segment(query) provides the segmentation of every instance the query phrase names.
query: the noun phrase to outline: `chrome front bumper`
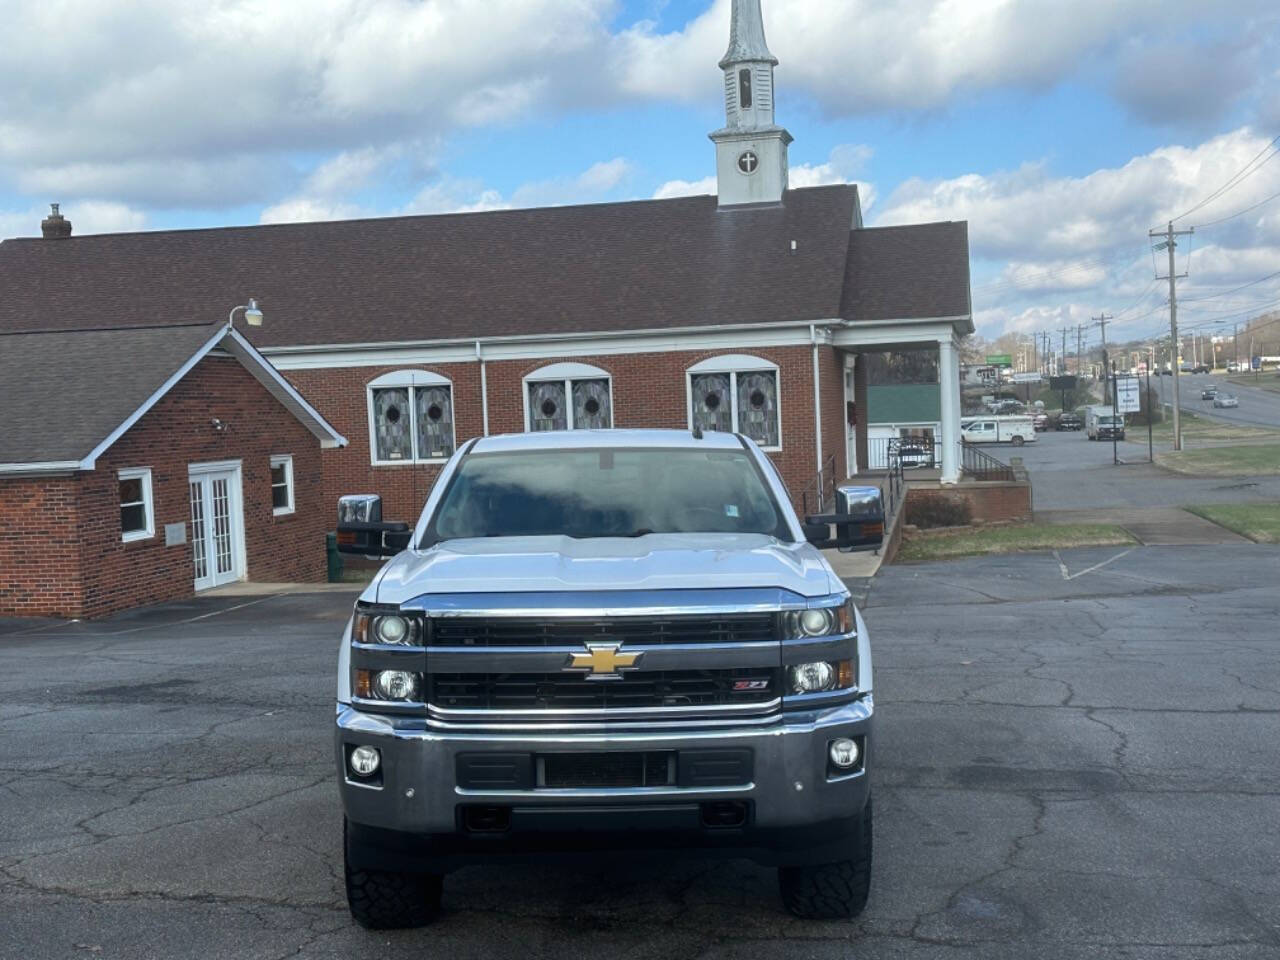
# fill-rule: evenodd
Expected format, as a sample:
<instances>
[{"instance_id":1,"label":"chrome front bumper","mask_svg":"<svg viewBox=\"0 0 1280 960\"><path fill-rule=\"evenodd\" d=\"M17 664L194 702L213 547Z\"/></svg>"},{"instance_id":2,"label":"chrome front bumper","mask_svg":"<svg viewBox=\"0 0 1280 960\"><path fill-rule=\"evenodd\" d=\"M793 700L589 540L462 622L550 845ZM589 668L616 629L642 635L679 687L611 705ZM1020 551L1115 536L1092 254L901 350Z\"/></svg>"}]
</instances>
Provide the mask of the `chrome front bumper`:
<instances>
[{"instance_id":1,"label":"chrome front bumper","mask_svg":"<svg viewBox=\"0 0 1280 960\"><path fill-rule=\"evenodd\" d=\"M742 846L777 846L792 832L822 824L848 822L860 814L868 796L867 770L872 758L873 701L869 694L854 702L801 714L779 714L760 722L704 727L693 721L675 728L598 732L556 730L486 731L429 728L424 721L365 713L340 704L336 724L335 752L345 813L353 828L440 839L461 834L459 807L481 805L537 812L561 811L578 832L588 820L575 821L574 811L602 811L614 806L642 813L719 801L738 801L750 807L750 829L743 833ZM695 750L700 749L749 749L753 755L752 782L734 786L549 789L507 791L462 789L456 782L456 757L461 753L546 753ZM348 746L370 745L382 751L381 785L371 786L355 781L344 764ZM828 776L828 743L838 737L860 738L864 754L854 773L837 777ZM732 848L733 839L722 834L712 839Z\"/></svg>"}]
</instances>

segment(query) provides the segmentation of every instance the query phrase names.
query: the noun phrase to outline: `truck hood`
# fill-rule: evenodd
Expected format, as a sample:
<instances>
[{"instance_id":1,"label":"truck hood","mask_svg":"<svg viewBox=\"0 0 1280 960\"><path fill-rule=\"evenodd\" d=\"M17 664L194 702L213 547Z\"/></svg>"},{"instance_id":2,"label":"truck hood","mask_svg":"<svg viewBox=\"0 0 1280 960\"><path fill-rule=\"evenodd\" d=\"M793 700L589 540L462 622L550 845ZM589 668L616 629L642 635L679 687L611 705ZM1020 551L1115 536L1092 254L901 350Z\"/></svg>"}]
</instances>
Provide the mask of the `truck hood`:
<instances>
[{"instance_id":1,"label":"truck hood","mask_svg":"<svg viewBox=\"0 0 1280 960\"><path fill-rule=\"evenodd\" d=\"M399 605L429 594L741 588L748 587L780 588L808 597L828 595L843 588L817 549L806 543L784 543L765 535L711 534L653 534L633 539L610 538L582 540L558 536L455 540L421 551L405 551L392 560L369 587L364 600Z\"/></svg>"}]
</instances>

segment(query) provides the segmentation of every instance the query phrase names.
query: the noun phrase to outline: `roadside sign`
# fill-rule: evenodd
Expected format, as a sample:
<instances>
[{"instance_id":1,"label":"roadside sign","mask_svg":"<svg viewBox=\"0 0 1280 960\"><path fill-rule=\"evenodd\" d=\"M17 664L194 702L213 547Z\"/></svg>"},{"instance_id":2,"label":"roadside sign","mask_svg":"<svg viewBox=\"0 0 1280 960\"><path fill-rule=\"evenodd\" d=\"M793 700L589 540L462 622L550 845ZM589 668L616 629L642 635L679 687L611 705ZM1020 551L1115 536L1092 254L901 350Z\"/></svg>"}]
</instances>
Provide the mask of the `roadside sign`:
<instances>
[{"instance_id":1,"label":"roadside sign","mask_svg":"<svg viewBox=\"0 0 1280 960\"><path fill-rule=\"evenodd\" d=\"M1012 366L1012 356L1008 354L990 355L986 356L985 361L988 365L1010 367Z\"/></svg>"},{"instance_id":2,"label":"roadside sign","mask_svg":"<svg viewBox=\"0 0 1280 960\"><path fill-rule=\"evenodd\" d=\"M1043 378L1041 373L1037 372L1029 373L1014 373L1011 379L1015 383L1037 383L1041 382Z\"/></svg>"},{"instance_id":3,"label":"roadside sign","mask_svg":"<svg viewBox=\"0 0 1280 960\"><path fill-rule=\"evenodd\" d=\"M1074 390L1077 386L1077 378L1073 375L1069 376L1059 376L1050 378L1050 387L1054 390Z\"/></svg>"},{"instance_id":4,"label":"roadside sign","mask_svg":"<svg viewBox=\"0 0 1280 960\"><path fill-rule=\"evenodd\" d=\"M1116 379L1115 391L1116 405L1116 412L1121 414L1141 412L1140 396L1140 382L1137 377L1129 376L1123 376Z\"/></svg>"},{"instance_id":5,"label":"roadside sign","mask_svg":"<svg viewBox=\"0 0 1280 960\"><path fill-rule=\"evenodd\" d=\"M1262 360L1261 356L1254 356L1251 361L1253 370L1261 370Z\"/></svg>"}]
</instances>

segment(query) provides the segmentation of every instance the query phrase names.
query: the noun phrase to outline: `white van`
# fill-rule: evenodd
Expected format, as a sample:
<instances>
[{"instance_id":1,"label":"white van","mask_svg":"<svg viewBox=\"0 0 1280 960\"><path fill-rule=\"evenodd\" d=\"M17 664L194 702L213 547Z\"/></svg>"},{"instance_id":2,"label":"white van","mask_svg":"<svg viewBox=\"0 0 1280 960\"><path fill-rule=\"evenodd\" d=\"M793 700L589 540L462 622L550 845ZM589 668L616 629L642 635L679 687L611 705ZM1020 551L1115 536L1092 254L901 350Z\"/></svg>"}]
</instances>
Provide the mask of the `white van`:
<instances>
[{"instance_id":1,"label":"white van","mask_svg":"<svg viewBox=\"0 0 1280 960\"><path fill-rule=\"evenodd\" d=\"M1008 443L1014 446L1020 446L1027 442L1036 442L1037 436L1034 426L1034 418L1029 416L994 416L961 420L961 436L963 441L971 443Z\"/></svg>"}]
</instances>

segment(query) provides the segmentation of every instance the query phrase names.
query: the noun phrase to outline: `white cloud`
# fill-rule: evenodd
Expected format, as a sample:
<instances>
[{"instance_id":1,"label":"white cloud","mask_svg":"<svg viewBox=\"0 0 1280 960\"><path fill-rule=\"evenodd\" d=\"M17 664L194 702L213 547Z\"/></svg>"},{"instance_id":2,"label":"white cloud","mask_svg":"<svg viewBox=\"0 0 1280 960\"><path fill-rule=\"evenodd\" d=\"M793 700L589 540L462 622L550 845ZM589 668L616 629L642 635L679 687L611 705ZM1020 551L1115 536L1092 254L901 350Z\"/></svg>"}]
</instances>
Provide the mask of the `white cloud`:
<instances>
[{"instance_id":1,"label":"white cloud","mask_svg":"<svg viewBox=\"0 0 1280 960\"><path fill-rule=\"evenodd\" d=\"M877 225L967 219L975 264L974 301L977 320L988 334L1024 329L1048 329L1077 323L1104 310L1124 312L1117 326L1144 332L1153 322L1143 316L1161 303L1162 287L1151 282L1155 268L1166 269L1151 259L1147 230L1188 209L1220 187L1263 151L1269 138L1244 127L1192 147L1166 146L1114 168L1102 169L1083 177L1054 177L1043 163L992 174L970 174L940 181L909 180L892 192L875 219ZM1179 271L1192 267L1192 276L1182 284L1187 294L1216 291L1275 271L1280 243L1280 201L1275 201L1244 217L1202 230L1179 247ZM1280 189L1280 157L1177 226L1206 223L1259 202ZM1260 290L1265 294L1280 287L1278 283Z\"/></svg>"},{"instance_id":2,"label":"white cloud","mask_svg":"<svg viewBox=\"0 0 1280 960\"><path fill-rule=\"evenodd\" d=\"M958 94L1007 86L1044 87L1080 73L1083 68L1102 69L1121 42L1162 36L1171 22L1192 31L1194 24L1217 25L1229 19L1247 29L1248 17L1274 18L1273 0L1224 0L1209 6L1197 0L1077 0L1068 4L1052 0L770 0L764 6L767 36L786 83L809 91L832 113L854 113L884 109L930 109L943 106ZM685 99L698 97L715 68L707 53L721 54L726 44L730 0L715 0L711 7L679 30L660 33L648 22L623 31L616 42L625 53L624 89L637 94ZM1200 65L1202 75L1219 65Z\"/></svg>"},{"instance_id":3,"label":"white cloud","mask_svg":"<svg viewBox=\"0 0 1280 960\"><path fill-rule=\"evenodd\" d=\"M872 184L856 179L855 174L860 172L872 155L872 149L863 145L839 145L832 150L827 161L819 164L800 164L789 167L789 186L795 189L841 183L858 183L861 205L865 212L875 201L875 190ZM671 180L660 185L653 193L653 199L718 194L717 178L713 175L697 180Z\"/></svg>"},{"instance_id":4,"label":"white cloud","mask_svg":"<svg viewBox=\"0 0 1280 960\"><path fill-rule=\"evenodd\" d=\"M595 164L577 176L553 179L525 184L514 190L510 203L517 207L531 207L583 203L604 200L631 176L632 168L628 161L620 157Z\"/></svg>"},{"instance_id":5,"label":"white cloud","mask_svg":"<svg viewBox=\"0 0 1280 960\"><path fill-rule=\"evenodd\" d=\"M372 178L383 174L393 158L390 154L361 153L357 155L342 155L317 169L307 180L298 194L265 209L260 218L263 223L313 221L376 216L474 212L501 209L597 202L605 200L626 182L632 172L631 164L622 157L596 163L576 176L527 183L520 186L507 197L477 179L437 174L403 206L389 210L364 205L350 198Z\"/></svg>"},{"instance_id":6,"label":"white cloud","mask_svg":"<svg viewBox=\"0 0 1280 960\"><path fill-rule=\"evenodd\" d=\"M659 186L653 195L653 199L667 199L690 196L715 195L719 192L716 175L712 175L695 181L675 180L668 181Z\"/></svg>"},{"instance_id":7,"label":"white cloud","mask_svg":"<svg viewBox=\"0 0 1280 960\"><path fill-rule=\"evenodd\" d=\"M138 231L146 228L147 218L144 212L119 203L103 202L86 202L75 206L74 217L66 208L61 211L72 223L74 236L82 235ZM49 213L48 205L31 207L25 210L0 211L0 238L15 237L41 237L41 222Z\"/></svg>"}]
</instances>

